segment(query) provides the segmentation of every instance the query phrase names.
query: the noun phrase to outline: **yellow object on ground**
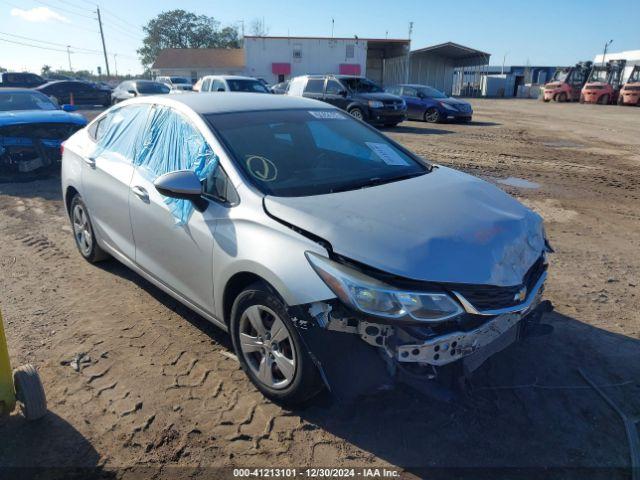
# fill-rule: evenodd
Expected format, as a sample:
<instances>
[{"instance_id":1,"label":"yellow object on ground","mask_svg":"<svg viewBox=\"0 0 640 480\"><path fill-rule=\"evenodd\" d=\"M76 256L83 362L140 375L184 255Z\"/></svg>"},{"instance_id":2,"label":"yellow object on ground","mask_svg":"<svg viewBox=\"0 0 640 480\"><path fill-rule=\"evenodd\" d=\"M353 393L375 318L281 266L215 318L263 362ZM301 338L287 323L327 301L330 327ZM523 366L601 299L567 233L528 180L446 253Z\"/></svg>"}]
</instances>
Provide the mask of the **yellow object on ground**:
<instances>
[{"instance_id":1,"label":"yellow object on ground","mask_svg":"<svg viewBox=\"0 0 640 480\"><path fill-rule=\"evenodd\" d=\"M0 313L0 414L4 415L9 413L14 409L16 401L12 370L9 359L8 348L4 331L4 325L1 312Z\"/></svg>"}]
</instances>

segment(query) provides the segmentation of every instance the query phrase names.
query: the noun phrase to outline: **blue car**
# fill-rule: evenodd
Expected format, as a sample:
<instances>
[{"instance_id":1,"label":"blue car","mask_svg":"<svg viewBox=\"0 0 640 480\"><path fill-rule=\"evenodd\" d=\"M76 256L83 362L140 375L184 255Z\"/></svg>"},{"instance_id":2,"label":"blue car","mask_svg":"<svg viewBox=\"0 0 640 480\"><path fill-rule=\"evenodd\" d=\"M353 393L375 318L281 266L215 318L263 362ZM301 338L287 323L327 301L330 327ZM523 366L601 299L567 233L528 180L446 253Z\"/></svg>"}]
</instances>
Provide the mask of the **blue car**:
<instances>
[{"instance_id":1,"label":"blue car","mask_svg":"<svg viewBox=\"0 0 640 480\"><path fill-rule=\"evenodd\" d=\"M413 84L402 84L393 86L387 88L386 91L393 94L401 96L405 100L407 107L407 115L409 119L423 120L430 123L436 123L443 122L447 120L454 120L468 122L472 120L473 111L471 105L467 102L457 99L448 96L436 89L425 85Z\"/></svg>"},{"instance_id":2,"label":"blue car","mask_svg":"<svg viewBox=\"0 0 640 480\"><path fill-rule=\"evenodd\" d=\"M82 115L69 112L74 108L69 105L58 106L42 93L30 89L2 88L0 92L0 181L7 178L19 179L34 173L57 168L61 159L61 143L78 130L86 125L87 121Z\"/></svg>"}]
</instances>

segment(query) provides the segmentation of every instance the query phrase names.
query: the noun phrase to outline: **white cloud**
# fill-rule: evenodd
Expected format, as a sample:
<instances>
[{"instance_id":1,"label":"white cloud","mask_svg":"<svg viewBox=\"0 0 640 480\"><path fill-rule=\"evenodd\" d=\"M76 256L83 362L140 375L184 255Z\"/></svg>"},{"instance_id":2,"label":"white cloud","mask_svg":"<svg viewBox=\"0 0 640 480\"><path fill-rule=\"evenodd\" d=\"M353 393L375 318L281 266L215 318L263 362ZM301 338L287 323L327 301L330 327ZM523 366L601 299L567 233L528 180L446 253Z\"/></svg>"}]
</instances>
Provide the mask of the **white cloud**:
<instances>
[{"instance_id":1,"label":"white cloud","mask_svg":"<svg viewBox=\"0 0 640 480\"><path fill-rule=\"evenodd\" d=\"M24 10L19 8L13 8L11 11L11 15L30 22L39 22L58 21L66 23L70 23L68 19L62 15L46 7L35 7L28 10Z\"/></svg>"}]
</instances>

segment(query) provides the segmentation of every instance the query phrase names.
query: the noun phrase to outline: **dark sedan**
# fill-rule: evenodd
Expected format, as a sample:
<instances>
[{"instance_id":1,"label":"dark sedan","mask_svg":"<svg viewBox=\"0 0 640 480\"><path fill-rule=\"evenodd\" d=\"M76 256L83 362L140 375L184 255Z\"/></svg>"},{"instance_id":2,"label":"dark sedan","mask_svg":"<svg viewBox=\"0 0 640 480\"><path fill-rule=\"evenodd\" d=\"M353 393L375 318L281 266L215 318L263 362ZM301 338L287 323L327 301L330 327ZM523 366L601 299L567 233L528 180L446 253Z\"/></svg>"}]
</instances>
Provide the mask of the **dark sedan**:
<instances>
[{"instance_id":1,"label":"dark sedan","mask_svg":"<svg viewBox=\"0 0 640 480\"><path fill-rule=\"evenodd\" d=\"M471 121L473 113L471 105L467 102L447 96L442 92L434 88L425 85L413 84L402 84L386 88L387 92L401 96L405 100L407 107L407 116L411 119L423 120L430 123L436 123L445 121L450 119L467 122Z\"/></svg>"},{"instance_id":2,"label":"dark sedan","mask_svg":"<svg viewBox=\"0 0 640 480\"><path fill-rule=\"evenodd\" d=\"M41 92L51 98L59 104L92 105L111 106L111 91L89 82L81 81L69 81L63 80L50 82L36 88L36 90Z\"/></svg>"},{"instance_id":3,"label":"dark sedan","mask_svg":"<svg viewBox=\"0 0 640 480\"><path fill-rule=\"evenodd\" d=\"M112 103L115 104L125 100L139 96L165 94L169 94L171 90L165 83L148 80L129 80L121 83L112 91Z\"/></svg>"}]
</instances>

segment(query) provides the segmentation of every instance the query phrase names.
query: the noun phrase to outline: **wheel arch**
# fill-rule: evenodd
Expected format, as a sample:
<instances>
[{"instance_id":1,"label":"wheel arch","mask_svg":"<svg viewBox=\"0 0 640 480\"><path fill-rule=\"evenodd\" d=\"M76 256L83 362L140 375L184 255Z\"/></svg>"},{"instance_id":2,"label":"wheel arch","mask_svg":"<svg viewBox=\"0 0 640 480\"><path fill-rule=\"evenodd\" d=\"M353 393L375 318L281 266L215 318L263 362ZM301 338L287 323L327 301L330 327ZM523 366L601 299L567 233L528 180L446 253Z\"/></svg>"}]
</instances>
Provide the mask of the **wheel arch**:
<instances>
[{"instance_id":1,"label":"wheel arch","mask_svg":"<svg viewBox=\"0 0 640 480\"><path fill-rule=\"evenodd\" d=\"M275 287L264 278L256 273L245 271L234 274L228 281L225 286L222 298L222 304L223 320L227 326L230 324L231 316L231 311L236 298L243 291L249 286L255 283L264 283L270 291L282 299L282 297Z\"/></svg>"},{"instance_id":2,"label":"wheel arch","mask_svg":"<svg viewBox=\"0 0 640 480\"><path fill-rule=\"evenodd\" d=\"M64 197L65 207L66 210L69 215L70 212L71 202L74 196L80 193L78 191L74 186L70 185L66 187L66 189Z\"/></svg>"}]
</instances>

